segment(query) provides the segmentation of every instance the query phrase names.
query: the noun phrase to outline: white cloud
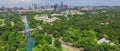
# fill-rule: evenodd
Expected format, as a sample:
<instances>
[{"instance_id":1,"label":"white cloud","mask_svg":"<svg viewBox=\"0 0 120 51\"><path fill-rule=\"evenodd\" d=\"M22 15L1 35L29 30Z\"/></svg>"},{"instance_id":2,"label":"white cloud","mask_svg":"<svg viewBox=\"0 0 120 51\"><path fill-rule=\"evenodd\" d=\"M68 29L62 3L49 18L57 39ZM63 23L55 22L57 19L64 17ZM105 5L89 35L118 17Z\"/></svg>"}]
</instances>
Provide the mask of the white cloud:
<instances>
[{"instance_id":1,"label":"white cloud","mask_svg":"<svg viewBox=\"0 0 120 51\"><path fill-rule=\"evenodd\" d=\"M31 0L10 0L13 2L29 2L33 0Z\"/></svg>"}]
</instances>

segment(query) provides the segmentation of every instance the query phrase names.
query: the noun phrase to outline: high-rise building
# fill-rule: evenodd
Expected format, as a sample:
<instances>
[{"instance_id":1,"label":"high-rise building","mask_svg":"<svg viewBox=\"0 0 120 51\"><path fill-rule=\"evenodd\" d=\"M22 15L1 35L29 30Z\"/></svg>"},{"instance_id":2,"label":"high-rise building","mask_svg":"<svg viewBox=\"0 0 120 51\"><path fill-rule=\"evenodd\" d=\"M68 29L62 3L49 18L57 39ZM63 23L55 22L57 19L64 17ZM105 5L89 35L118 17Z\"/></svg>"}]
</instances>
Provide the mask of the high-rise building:
<instances>
[{"instance_id":1,"label":"high-rise building","mask_svg":"<svg viewBox=\"0 0 120 51\"><path fill-rule=\"evenodd\" d=\"M54 10L58 10L59 8L59 4L57 2L54 6Z\"/></svg>"},{"instance_id":2,"label":"high-rise building","mask_svg":"<svg viewBox=\"0 0 120 51\"><path fill-rule=\"evenodd\" d=\"M62 1L61 3L61 9L65 8L64 7L64 5Z\"/></svg>"},{"instance_id":3,"label":"high-rise building","mask_svg":"<svg viewBox=\"0 0 120 51\"><path fill-rule=\"evenodd\" d=\"M45 6L46 11L47 9L51 8L50 5L51 4L48 4L46 5Z\"/></svg>"},{"instance_id":4,"label":"high-rise building","mask_svg":"<svg viewBox=\"0 0 120 51\"><path fill-rule=\"evenodd\" d=\"M5 9L3 5L1 9L3 11Z\"/></svg>"},{"instance_id":5,"label":"high-rise building","mask_svg":"<svg viewBox=\"0 0 120 51\"><path fill-rule=\"evenodd\" d=\"M33 3L35 4L32 4L32 10L36 10L37 8L37 4Z\"/></svg>"}]
</instances>

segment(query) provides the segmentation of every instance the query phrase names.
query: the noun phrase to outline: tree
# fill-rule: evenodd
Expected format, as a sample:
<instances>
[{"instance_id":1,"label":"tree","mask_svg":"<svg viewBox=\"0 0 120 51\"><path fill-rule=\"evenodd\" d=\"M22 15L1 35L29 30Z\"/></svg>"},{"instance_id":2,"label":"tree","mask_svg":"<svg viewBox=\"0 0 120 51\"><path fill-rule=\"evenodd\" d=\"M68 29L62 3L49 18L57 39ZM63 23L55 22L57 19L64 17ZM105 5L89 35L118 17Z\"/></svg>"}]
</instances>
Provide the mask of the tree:
<instances>
[{"instance_id":1,"label":"tree","mask_svg":"<svg viewBox=\"0 0 120 51\"><path fill-rule=\"evenodd\" d=\"M58 48L61 47L61 43L58 39L54 41L55 48L56 47Z\"/></svg>"}]
</instances>

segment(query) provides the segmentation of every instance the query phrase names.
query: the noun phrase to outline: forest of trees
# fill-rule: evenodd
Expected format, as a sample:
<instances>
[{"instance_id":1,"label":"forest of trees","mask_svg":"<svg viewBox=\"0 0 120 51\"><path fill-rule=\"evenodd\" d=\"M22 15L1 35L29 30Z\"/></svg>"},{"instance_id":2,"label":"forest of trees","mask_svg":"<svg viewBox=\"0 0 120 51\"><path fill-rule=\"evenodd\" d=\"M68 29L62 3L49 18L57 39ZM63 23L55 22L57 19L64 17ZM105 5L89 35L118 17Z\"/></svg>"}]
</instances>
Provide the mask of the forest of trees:
<instances>
[{"instance_id":1,"label":"forest of trees","mask_svg":"<svg viewBox=\"0 0 120 51\"><path fill-rule=\"evenodd\" d=\"M16 51L16 49L19 49L20 51L24 51L25 47L25 37L22 35L24 34L19 32L24 30L24 26L22 22L21 23L21 19L19 15L14 13L9 15L8 13L4 13L6 14L1 14L0 17L0 19L4 19L5 21L4 20L5 25L4 26L0 26L0 51ZM13 26L11 22L13 22L14 25Z\"/></svg>"},{"instance_id":2,"label":"forest of trees","mask_svg":"<svg viewBox=\"0 0 120 51\"><path fill-rule=\"evenodd\" d=\"M77 15L79 14L72 15L68 14L67 17L68 15L67 19L65 16L55 16L61 20L57 20L51 23L42 23L44 22L40 20L36 20L35 21L34 16L38 14L40 15L42 14L46 14L50 17L52 16L49 14L57 13L62 13L59 11L47 11L39 13L33 12L26 12L25 14L27 15L29 23L31 28L36 28L36 29L31 32L31 36L33 37L34 41L34 46L33 51L63 51L63 48L61 44L61 40L65 42L72 43L72 47L79 48L83 47L85 51L120 51L120 17L120 9L101 9L103 10L98 10L84 11L78 10L86 14L82 15ZM24 30L24 24L22 23L21 16L18 14L13 12L12 14L0 14L0 19L4 19L5 24L4 26L0 26L0 51L17 51L15 50L23 51L25 50L26 40L25 36L21 33L19 32ZM112 41L110 42L116 44L114 45L110 45L110 43L106 43L98 44L98 41L102 38L107 38L105 39ZM44 29L42 30L37 29L37 25L38 26L40 26ZM52 35L55 39L53 43L52 41L53 41L51 36L48 35ZM13 26L11 22L15 23L14 24L14 26ZM47 35L44 33L47 32ZM67 20L68 19L70 20ZM52 24L54 25L51 25Z\"/></svg>"}]
</instances>

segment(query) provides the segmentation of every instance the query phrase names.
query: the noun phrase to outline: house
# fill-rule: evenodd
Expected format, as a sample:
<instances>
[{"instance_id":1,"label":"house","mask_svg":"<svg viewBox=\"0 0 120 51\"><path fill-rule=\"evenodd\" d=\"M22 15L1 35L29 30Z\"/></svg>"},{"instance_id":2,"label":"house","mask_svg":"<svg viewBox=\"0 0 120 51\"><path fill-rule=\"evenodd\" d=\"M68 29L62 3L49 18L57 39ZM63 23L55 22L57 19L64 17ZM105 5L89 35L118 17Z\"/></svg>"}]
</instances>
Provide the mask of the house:
<instances>
[{"instance_id":1,"label":"house","mask_svg":"<svg viewBox=\"0 0 120 51\"><path fill-rule=\"evenodd\" d=\"M99 44L106 43L110 43L110 40L105 40L107 39L103 38L99 40L98 43Z\"/></svg>"},{"instance_id":2,"label":"house","mask_svg":"<svg viewBox=\"0 0 120 51\"><path fill-rule=\"evenodd\" d=\"M55 17L51 18L48 17L48 15L43 15L39 16L37 15L33 18L36 20L42 20L43 22L50 23L55 21L56 20L60 20L60 19Z\"/></svg>"}]
</instances>

